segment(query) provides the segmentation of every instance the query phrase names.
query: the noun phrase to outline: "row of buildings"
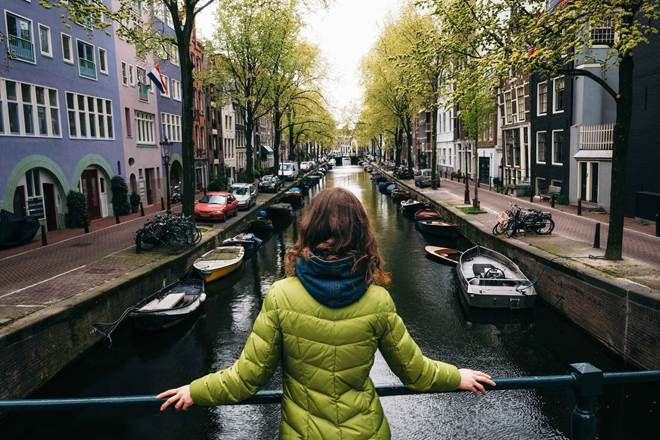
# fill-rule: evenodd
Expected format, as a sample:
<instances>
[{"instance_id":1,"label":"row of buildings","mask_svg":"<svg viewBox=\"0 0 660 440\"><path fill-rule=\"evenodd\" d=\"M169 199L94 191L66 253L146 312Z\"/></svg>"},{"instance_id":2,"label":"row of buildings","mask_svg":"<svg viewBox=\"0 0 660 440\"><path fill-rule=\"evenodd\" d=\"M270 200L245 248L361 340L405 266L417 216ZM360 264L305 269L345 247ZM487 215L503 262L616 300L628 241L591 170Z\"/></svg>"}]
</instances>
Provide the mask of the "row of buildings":
<instances>
[{"instance_id":1,"label":"row of buildings","mask_svg":"<svg viewBox=\"0 0 660 440\"><path fill-rule=\"evenodd\" d=\"M182 90L179 55L174 45L157 56L139 57L133 45L119 38L110 28L104 31L93 31L78 25L64 26L60 11L44 8L36 0L5 0L0 6L0 29L7 30L0 42L7 48L0 52L0 208L25 215L34 215L44 220L49 230L65 227L66 197L70 190L83 192L91 219L113 215L110 179L117 174L125 179L131 192L137 193L145 206L160 203L165 194L165 173L169 172L171 186L179 185L182 173ZM224 163L230 177L235 179L245 164L244 117L236 105L194 80L194 123L193 132L196 187L203 190ZM264 117L258 124L253 145L263 146L254 152L264 167L272 166L272 124ZM144 11L142 2L136 1L134 5L138 12L151 17L155 32L174 36L172 19L163 6ZM189 52L195 71L204 70L207 62L203 46L194 33ZM166 88L162 93L149 81L148 74L157 64L160 68ZM108 5L118 8L118 0L106 0ZM163 156L163 150L169 150L169 162Z\"/></svg>"},{"instance_id":2,"label":"row of buildings","mask_svg":"<svg viewBox=\"0 0 660 440\"><path fill-rule=\"evenodd\" d=\"M477 170L473 169L473 139L468 139L458 116L460 109L455 106L440 107L437 117L437 139L432 139L432 114L422 109L414 119L414 162L429 167L432 148L436 147L438 171L443 175L468 175L473 179L477 173L481 183L503 186L518 195L540 195L555 194L562 202L574 204L581 200L583 205L608 210L610 203L613 133L616 116L616 104L602 87L589 78L563 76L549 77L539 74L524 75L511 71L510 79L502 83L495 99L496 114L480 135L477 148ZM660 106L660 36L651 35L650 43L635 49L634 91L630 144L627 162L625 212L627 216L654 219L660 211L660 179L653 177L660 162L660 143L655 135L658 119L656 111ZM614 90L618 90L618 66L609 64L606 68L592 60L605 60L614 40L614 30L610 27L592 29L593 45L588 58L578 59L573 67L587 70L605 80Z\"/></svg>"}]
</instances>

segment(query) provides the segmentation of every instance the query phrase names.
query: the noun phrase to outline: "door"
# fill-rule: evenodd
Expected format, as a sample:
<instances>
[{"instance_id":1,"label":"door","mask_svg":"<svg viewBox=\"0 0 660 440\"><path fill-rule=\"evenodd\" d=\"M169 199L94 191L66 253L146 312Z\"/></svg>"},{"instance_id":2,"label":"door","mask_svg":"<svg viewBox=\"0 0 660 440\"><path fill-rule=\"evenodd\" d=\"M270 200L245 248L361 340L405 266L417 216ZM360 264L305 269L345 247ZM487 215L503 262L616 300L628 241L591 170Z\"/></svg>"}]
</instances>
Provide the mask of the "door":
<instances>
[{"instance_id":1,"label":"door","mask_svg":"<svg viewBox=\"0 0 660 440\"><path fill-rule=\"evenodd\" d=\"M16 187L14 196L13 205L13 211L15 214L19 214L23 216L27 216L26 205L25 186L21 185Z\"/></svg>"},{"instance_id":2,"label":"door","mask_svg":"<svg viewBox=\"0 0 660 440\"><path fill-rule=\"evenodd\" d=\"M587 190L588 168L588 162L579 162L580 186L580 190L579 199L586 201L587 199Z\"/></svg>"},{"instance_id":3,"label":"door","mask_svg":"<svg viewBox=\"0 0 660 440\"><path fill-rule=\"evenodd\" d=\"M55 188L53 184L49 183L44 183L43 186L44 200L45 206L46 224L48 231L52 231L57 229L57 219L55 199Z\"/></svg>"},{"instance_id":4,"label":"door","mask_svg":"<svg viewBox=\"0 0 660 440\"><path fill-rule=\"evenodd\" d=\"M490 180L490 174L489 176L490 168L490 157L479 157L479 180L481 183L488 184Z\"/></svg>"},{"instance_id":5,"label":"door","mask_svg":"<svg viewBox=\"0 0 660 440\"><path fill-rule=\"evenodd\" d=\"M598 162L591 162L591 169L590 178L591 188L590 201L598 203L598 176L599 166Z\"/></svg>"},{"instance_id":6,"label":"door","mask_svg":"<svg viewBox=\"0 0 660 440\"><path fill-rule=\"evenodd\" d=\"M148 168L144 170L146 171L145 172L146 192L147 204L150 205L154 203L153 190L153 168Z\"/></svg>"},{"instance_id":7,"label":"door","mask_svg":"<svg viewBox=\"0 0 660 440\"><path fill-rule=\"evenodd\" d=\"M84 170L81 176L83 191L85 194L87 203L87 207L90 220L100 218L101 214L98 183L98 173L96 169Z\"/></svg>"}]
</instances>

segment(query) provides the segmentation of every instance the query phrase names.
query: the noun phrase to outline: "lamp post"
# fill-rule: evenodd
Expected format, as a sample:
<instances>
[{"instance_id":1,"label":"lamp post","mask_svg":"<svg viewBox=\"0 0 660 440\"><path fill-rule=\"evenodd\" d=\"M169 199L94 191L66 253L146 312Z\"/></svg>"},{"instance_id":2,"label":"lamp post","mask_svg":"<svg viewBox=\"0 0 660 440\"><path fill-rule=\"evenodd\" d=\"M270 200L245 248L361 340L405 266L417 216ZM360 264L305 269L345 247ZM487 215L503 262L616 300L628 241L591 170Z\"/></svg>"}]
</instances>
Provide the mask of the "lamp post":
<instances>
[{"instance_id":1,"label":"lamp post","mask_svg":"<svg viewBox=\"0 0 660 440\"><path fill-rule=\"evenodd\" d=\"M161 149L161 154L165 171L166 201L166 209L168 213L171 211L170 200L170 186L169 175L170 171L169 169L170 157L172 142L168 140L166 134L163 139L160 143Z\"/></svg>"}]
</instances>

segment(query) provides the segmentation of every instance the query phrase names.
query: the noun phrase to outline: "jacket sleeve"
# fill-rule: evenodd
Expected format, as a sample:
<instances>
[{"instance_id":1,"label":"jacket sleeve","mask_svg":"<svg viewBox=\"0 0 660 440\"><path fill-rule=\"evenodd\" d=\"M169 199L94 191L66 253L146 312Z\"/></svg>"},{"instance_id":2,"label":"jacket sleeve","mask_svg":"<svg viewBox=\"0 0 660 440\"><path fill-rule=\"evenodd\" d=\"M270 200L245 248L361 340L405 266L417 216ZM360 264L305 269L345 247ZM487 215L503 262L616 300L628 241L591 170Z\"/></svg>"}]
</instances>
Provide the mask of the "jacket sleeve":
<instances>
[{"instance_id":1,"label":"jacket sleeve","mask_svg":"<svg viewBox=\"0 0 660 440\"><path fill-rule=\"evenodd\" d=\"M384 314L385 330L379 342L379 348L389 366L407 388L417 391L449 391L457 389L460 383L460 375L457 368L453 365L430 359L423 355L419 347L409 334L401 318L396 312L393 302L389 299L391 310Z\"/></svg>"},{"instance_id":2,"label":"jacket sleeve","mask_svg":"<svg viewBox=\"0 0 660 440\"><path fill-rule=\"evenodd\" d=\"M267 383L279 364L281 356L281 334L276 305L271 291L266 296L261 310L255 321L252 331L247 340L239 359L229 368L210 374L193 381L190 385L191 397L196 405L220 405L240 402L252 396Z\"/></svg>"}]
</instances>

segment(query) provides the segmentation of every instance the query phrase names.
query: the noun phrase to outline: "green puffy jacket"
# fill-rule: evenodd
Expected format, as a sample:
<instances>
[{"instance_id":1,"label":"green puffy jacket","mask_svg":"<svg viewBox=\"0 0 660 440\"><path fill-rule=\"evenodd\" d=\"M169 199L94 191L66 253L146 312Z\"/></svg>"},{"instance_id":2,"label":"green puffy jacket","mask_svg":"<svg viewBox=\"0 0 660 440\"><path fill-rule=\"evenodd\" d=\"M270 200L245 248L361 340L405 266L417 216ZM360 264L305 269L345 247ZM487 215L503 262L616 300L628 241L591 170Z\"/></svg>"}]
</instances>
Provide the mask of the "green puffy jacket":
<instances>
[{"instance_id":1,"label":"green puffy jacket","mask_svg":"<svg viewBox=\"0 0 660 440\"><path fill-rule=\"evenodd\" d=\"M344 307L333 308L322 305L311 296L295 276L274 283L267 295L240 357L231 367L193 381L190 386L193 401L199 405L219 405L239 402L252 396L268 382L281 361L283 368L283 394L280 439L390 439L390 430L369 374L374 361L375 351L379 349L392 370L408 388L419 391L441 391L457 389L461 378L456 367L426 358L408 333L389 294L384 288L372 284L356 302Z\"/></svg>"}]
</instances>

